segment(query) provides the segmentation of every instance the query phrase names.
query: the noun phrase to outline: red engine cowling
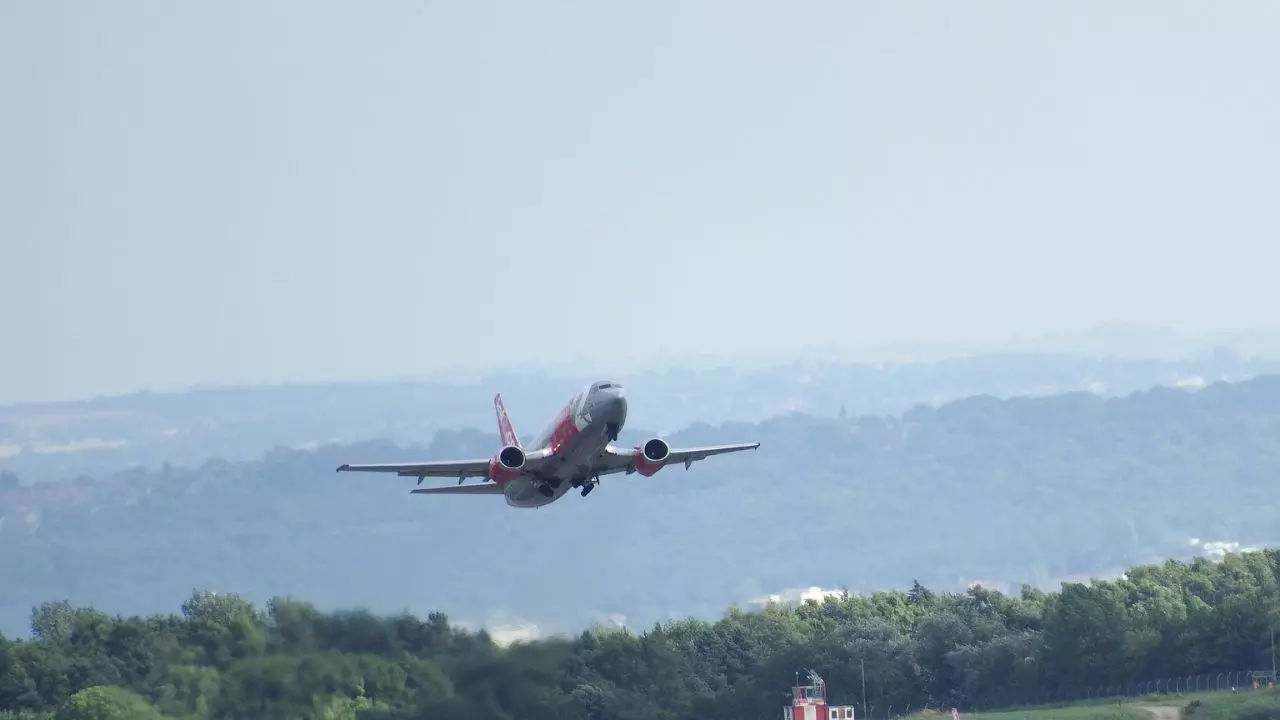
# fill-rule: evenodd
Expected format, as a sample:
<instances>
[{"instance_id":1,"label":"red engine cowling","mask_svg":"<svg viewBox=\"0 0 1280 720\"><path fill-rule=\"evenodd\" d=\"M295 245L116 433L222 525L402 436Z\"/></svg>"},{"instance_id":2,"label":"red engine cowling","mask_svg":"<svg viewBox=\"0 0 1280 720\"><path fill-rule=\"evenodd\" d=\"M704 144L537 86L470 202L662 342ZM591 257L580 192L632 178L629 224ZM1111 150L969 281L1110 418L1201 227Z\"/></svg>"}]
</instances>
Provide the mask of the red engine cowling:
<instances>
[{"instance_id":1,"label":"red engine cowling","mask_svg":"<svg viewBox=\"0 0 1280 720\"><path fill-rule=\"evenodd\" d=\"M634 461L636 472L646 477L652 476L662 468L669 455L669 446L665 441L659 438L654 438L647 441L642 445L635 448Z\"/></svg>"},{"instance_id":2,"label":"red engine cowling","mask_svg":"<svg viewBox=\"0 0 1280 720\"><path fill-rule=\"evenodd\" d=\"M523 470L525 463L525 454L521 448L513 445L507 445L500 449L489 461L489 477L496 482L501 484L518 477Z\"/></svg>"}]
</instances>

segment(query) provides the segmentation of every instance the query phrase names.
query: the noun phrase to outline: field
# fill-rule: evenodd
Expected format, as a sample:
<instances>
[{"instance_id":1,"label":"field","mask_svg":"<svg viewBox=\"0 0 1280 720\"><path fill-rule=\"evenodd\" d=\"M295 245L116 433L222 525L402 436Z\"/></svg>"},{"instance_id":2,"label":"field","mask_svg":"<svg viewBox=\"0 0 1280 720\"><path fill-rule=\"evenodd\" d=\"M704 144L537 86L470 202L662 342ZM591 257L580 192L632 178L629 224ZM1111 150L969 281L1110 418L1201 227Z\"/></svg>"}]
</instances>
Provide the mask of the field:
<instances>
[{"instance_id":1,"label":"field","mask_svg":"<svg viewBox=\"0 0 1280 720\"><path fill-rule=\"evenodd\" d=\"M979 715L985 720L1180 720L1280 720L1280 689L1242 690L1238 692L1221 691L1170 695L1166 694L1093 701L1052 707L1043 707L979 713L963 713L961 717ZM927 711L909 716L910 720L948 720L949 713Z\"/></svg>"}]
</instances>

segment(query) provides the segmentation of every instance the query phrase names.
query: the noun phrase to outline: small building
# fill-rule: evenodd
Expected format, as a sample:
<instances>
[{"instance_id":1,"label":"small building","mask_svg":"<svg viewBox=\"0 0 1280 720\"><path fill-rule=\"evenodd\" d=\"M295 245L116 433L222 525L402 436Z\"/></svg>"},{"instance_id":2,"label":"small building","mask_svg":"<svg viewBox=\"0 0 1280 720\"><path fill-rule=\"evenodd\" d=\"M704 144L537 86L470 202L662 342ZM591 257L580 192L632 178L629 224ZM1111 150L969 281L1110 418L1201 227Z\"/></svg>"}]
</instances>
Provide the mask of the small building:
<instances>
[{"instance_id":1,"label":"small building","mask_svg":"<svg viewBox=\"0 0 1280 720\"><path fill-rule=\"evenodd\" d=\"M827 697L825 681L810 669L808 676L810 683L806 685L800 685L798 675L796 683L792 688L792 700L790 705L784 707L784 720L854 720L855 716L853 706L829 706Z\"/></svg>"}]
</instances>

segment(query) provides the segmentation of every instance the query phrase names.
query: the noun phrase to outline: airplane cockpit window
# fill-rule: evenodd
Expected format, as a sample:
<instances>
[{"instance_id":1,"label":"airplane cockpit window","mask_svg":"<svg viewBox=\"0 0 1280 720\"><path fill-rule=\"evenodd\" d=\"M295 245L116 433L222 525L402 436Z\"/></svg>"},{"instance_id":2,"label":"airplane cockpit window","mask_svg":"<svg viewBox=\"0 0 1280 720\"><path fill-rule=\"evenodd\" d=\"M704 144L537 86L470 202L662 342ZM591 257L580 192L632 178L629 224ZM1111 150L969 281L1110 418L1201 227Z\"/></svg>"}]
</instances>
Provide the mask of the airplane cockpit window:
<instances>
[{"instance_id":1,"label":"airplane cockpit window","mask_svg":"<svg viewBox=\"0 0 1280 720\"><path fill-rule=\"evenodd\" d=\"M608 389L614 386L610 383L602 383L595 388L598 390Z\"/></svg>"}]
</instances>

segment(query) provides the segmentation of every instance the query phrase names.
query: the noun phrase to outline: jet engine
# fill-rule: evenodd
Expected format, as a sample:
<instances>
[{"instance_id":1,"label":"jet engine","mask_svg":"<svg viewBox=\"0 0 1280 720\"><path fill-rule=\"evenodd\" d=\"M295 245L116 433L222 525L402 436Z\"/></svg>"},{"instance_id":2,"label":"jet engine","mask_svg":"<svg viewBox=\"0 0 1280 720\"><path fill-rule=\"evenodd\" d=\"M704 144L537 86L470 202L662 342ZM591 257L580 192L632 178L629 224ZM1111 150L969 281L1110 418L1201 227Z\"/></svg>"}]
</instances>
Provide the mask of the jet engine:
<instances>
[{"instance_id":1,"label":"jet engine","mask_svg":"<svg viewBox=\"0 0 1280 720\"><path fill-rule=\"evenodd\" d=\"M489 477L497 482L505 482L519 476L525 467L525 452L520 448L513 445L508 445L501 448L491 459L489 463Z\"/></svg>"},{"instance_id":2,"label":"jet engine","mask_svg":"<svg viewBox=\"0 0 1280 720\"><path fill-rule=\"evenodd\" d=\"M662 468L669 455L669 446L665 441L659 438L652 438L642 445L635 448L634 461L636 472L646 477L652 476Z\"/></svg>"}]
</instances>

